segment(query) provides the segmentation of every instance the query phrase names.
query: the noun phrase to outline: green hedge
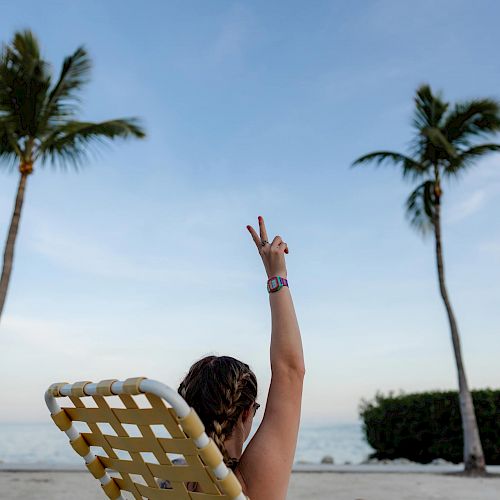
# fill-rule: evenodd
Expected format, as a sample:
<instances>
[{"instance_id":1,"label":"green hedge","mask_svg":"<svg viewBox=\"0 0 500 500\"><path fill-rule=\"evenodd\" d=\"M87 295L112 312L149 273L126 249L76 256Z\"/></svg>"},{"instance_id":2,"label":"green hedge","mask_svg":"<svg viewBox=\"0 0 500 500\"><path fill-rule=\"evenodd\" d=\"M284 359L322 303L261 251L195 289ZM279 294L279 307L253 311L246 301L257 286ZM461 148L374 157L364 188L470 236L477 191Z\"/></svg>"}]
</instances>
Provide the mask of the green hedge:
<instances>
[{"instance_id":1,"label":"green hedge","mask_svg":"<svg viewBox=\"0 0 500 500\"><path fill-rule=\"evenodd\" d=\"M377 451L371 456L380 459L406 458L416 462L427 463L438 457L456 463L463 462L463 443L458 393L450 391L448 392L430 392L413 394L387 395L377 394L373 401L362 401L360 409L360 415L364 422L364 430L368 443ZM500 390L487 390L472 391L481 440L487 464L500 464Z\"/></svg>"}]
</instances>

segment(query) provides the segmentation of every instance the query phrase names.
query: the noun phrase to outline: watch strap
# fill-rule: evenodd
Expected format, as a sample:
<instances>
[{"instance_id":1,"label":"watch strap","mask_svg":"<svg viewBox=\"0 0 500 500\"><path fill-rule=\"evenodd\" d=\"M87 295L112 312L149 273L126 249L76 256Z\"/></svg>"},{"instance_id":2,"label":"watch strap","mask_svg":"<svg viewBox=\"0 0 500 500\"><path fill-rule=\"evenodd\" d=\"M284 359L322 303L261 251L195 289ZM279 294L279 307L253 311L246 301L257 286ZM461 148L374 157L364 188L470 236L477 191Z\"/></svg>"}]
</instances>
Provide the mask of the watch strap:
<instances>
[{"instance_id":1,"label":"watch strap","mask_svg":"<svg viewBox=\"0 0 500 500\"><path fill-rule=\"evenodd\" d=\"M288 284L288 280L285 278L278 276L273 276L268 279L267 284L267 289L269 293L272 293L278 291L285 286L289 286Z\"/></svg>"}]
</instances>

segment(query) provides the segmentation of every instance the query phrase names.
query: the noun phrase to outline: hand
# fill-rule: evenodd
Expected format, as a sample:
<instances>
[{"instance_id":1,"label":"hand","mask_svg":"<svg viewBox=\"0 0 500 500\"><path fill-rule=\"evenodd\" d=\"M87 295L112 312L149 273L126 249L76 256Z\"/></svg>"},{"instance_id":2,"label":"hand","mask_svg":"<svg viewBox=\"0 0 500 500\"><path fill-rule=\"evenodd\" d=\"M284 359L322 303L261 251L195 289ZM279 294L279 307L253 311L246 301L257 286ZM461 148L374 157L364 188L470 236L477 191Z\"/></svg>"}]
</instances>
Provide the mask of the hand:
<instances>
[{"instance_id":1,"label":"hand","mask_svg":"<svg viewBox=\"0 0 500 500\"><path fill-rule=\"evenodd\" d=\"M284 254L289 254L288 245L284 242L280 236L275 236L272 242L269 243L265 224L263 218L258 216L260 237L251 225L247 227L256 245L263 262L268 278L274 276L280 276L286 279L287 273L286 264Z\"/></svg>"}]
</instances>

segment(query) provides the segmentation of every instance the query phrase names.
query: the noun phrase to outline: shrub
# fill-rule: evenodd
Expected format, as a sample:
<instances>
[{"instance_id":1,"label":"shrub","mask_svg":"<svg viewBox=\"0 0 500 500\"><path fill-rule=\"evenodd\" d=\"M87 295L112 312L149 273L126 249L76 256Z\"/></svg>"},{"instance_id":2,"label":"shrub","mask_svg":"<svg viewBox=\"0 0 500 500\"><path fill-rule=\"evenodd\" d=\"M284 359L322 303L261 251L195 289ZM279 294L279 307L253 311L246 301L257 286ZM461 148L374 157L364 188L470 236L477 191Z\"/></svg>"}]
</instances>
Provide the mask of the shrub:
<instances>
[{"instance_id":1,"label":"shrub","mask_svg":"<svg viewBox=\"0 0 500 500\"><path fill-rule=\"evenodd\" d=\"M386 395L378 393L373 401L361 401L360 414L364 422L364 430L368 443L377 451L371 456L380 459L406 458L416 462L427 463L438 457L456 463L463 462L463 440L458 393L453 391L447 392L429 392L413 394ZM500 464L500 390L486 390L472 391L478 426L487 464Z\"/></svg>"}]
</instances>

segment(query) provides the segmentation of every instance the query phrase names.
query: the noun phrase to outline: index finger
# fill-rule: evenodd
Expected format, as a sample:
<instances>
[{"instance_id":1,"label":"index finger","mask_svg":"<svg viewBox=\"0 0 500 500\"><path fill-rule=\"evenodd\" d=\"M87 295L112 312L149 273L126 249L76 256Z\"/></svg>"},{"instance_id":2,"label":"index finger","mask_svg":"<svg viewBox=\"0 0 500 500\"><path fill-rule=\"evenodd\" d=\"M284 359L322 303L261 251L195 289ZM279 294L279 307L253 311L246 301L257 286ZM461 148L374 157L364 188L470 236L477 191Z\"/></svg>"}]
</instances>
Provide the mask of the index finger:
<instances>
[{"instance_id":1,"label":"index finger","mask_svg":"<svg viewBox=\"0 0 500 500\"><path fill-rule=\"evenodd\" d=\"M251 235L258 249L260 250L261 246L262 246L261 241L259 237L256 232L252 226L248 225L247 228Z\"/></svg>"},{"instance_id":2,"label":"index finger","mask_svg":"<svg viewBox=\"0 0 500 500\"><path fill-rule=\"evenodd\" d=\"M268 241L268 237L267 232L265 225L264 220L262 216L260 216L258 217L260 233L260 237L262 241Z\"/></svg>"}]
</instances>

